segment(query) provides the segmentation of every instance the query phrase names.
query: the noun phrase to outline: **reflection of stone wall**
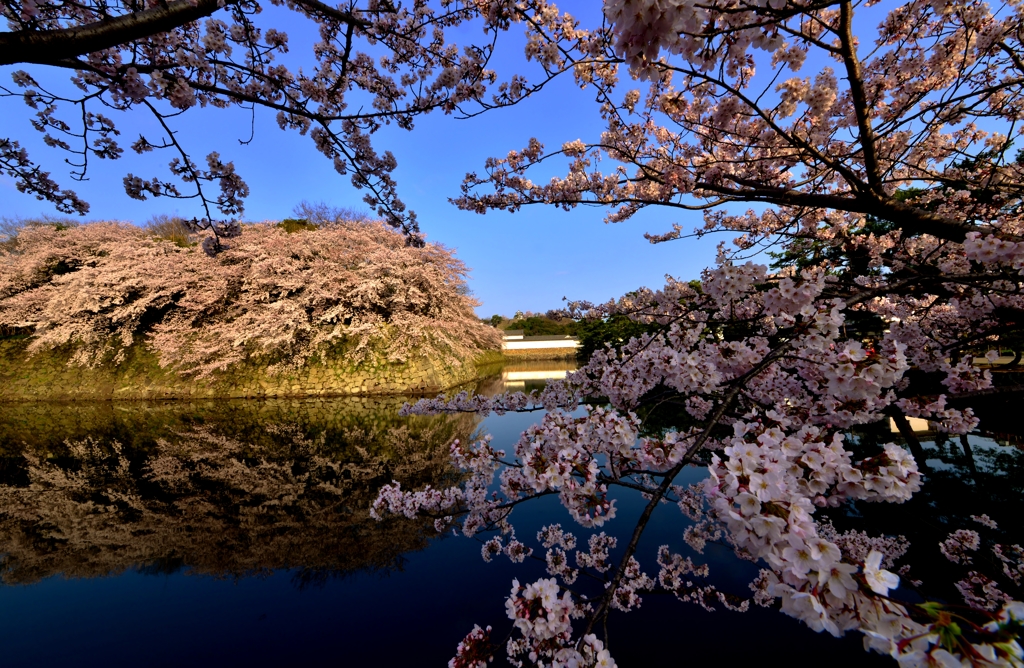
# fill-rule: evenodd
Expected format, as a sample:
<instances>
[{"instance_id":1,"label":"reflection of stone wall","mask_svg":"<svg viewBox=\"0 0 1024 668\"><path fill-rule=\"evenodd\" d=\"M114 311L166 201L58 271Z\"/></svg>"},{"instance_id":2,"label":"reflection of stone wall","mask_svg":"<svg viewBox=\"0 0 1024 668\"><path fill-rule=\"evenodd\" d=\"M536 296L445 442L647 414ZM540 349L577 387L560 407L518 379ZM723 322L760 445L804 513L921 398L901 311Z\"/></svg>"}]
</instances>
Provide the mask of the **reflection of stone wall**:
<instances>
[{"instance_id":1,"label":"reflection of stone wall","mask_svg":"<svg viewBox=\"0 0 1024 668\"><path fill-rule=\"evenodd\" d=\"M538 348L536 349L503 349L502 353L511 360L575 360L577 357L576 348Z\"/></svg>"},{"instance_id":2,"label":"reflection of stone wall","mask_svg":"<svg viewBox=\"0 0 1024 668\"><path fill-rule=\"evenodd\" d=\"M287 425L306 438L323 437L336 452L346 446L345 436L354 433L387 431L401 425L414 430L435 422L431 417L398 418L398 413L407 398L398 396L376 397L349 397L242 399L216 400L211 399L154 401L17 402L6 404L0 412L0 456L19 456L26 450L44 458L58 456L64 451L64 442L91 438L106 442L116 441L130 451L150 451L158 441L176 433L202 427L260 448L273 448L280 439L267 431L267 425Z\"/></svg>"},{"instance_id":3,"label":"reflection of stone wall","mask_svg":"<svg viewBox=\"0 0 1024 668\"><path fill-rule=\"evenodd\" d=\"M11 405L0 417L0 582L25 583L60 574L69 577L96 577L132 569L155 573L179 570L230 577L290 568L301 585L359 570L400 567L403 552L423 548L434 531L428 522L398 520L376 523L367 512L380 486L396 478L407 487L451 485L458 479L448 460L448 446L453 438L469 439L478 423L475 415L397 418L400 400L343 399L224 402L105 403L88 405L32 403ZM39 433L49 415L52 424Z\"/></svg>"},{"instance_id":4,"label":"reflection of stone wall","mask_svg":"<svg viewBox=\"0 0 1024 668\"><path fill-rule=\"evenodd\" d=\"M67 365L68 355L52 352L26 356L27 340L0 340L0 401L36 400L205 398L420 394L431 395L482 377L477 364L501 359L498 353L485 356L475 362L418 357L401 364L378 363L347 366L340 358L329 363L312 362L299 368L270 373L266 362L237 365L211 378L199 379L183 378L173 370L160 368L155 355L139 346L132 349L124 362L115 367L105 366L90 368Z\"/></svg>"},{"instance_id":5,"label":"reflection of stone wall","mask_svg":"<svg viewBox=\"0 0 1024 668\"><path fill-rule=\"evenodd\" d=\"M499 373L485 378L477 384L476 393L489 396L504 392L529 392L533 390L542 390L547 382L546 378L564 378L567 373L574 371L578 368L576 357L552 360L546 359L531 359L506 357L506 362L498 369ZM536 379L524 380L517 379L523 372L530 377L535 375Z\"/></svg>"}]
</instances>

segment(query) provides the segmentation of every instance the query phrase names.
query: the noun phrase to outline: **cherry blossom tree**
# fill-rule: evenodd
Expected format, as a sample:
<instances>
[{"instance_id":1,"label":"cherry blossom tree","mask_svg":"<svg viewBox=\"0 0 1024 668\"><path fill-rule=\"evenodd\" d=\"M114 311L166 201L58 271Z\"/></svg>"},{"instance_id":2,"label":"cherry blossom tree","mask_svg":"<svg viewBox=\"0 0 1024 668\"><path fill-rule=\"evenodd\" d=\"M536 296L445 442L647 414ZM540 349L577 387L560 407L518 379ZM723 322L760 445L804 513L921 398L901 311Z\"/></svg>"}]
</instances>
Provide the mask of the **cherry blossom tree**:
<instances>
[{"instance_id":1,"label":"cherry blossom tree","mask_svg":"<svg viewBox=\"0 0 1024 668\"><path fill-rule=\"evenodd\" d=\"M549 577L512 588L506 610L515 627L504 648L515 665L614 666L605 629L610 610L634 610L647 592L663 591L706 608L746 609L751 603L779 607L817 631L862 633L866 650L889 654L905 666L1022 666L1021 547L983 542L978 532L999 526L982 515L931 550L971 570L956 584L964 603L930 600L927 588L913 593L904 537L835 530L821 515L849 503L904 503L929 482L926 461L907 417L925 418L941 433L965 436L979 425L973 406L1021 390L1013 378L975 363L997 359L999 342L1019 335L1024 311L1024 159L1015 144L1024 129L1024 4L908 1L898 6L867 1L605 0L605 25L589 31L556 10L524 26L547 69L567 73L595 95L607 127L599 138L569 141L549 152L538 141L487 162L485 174L468 174L457 204L480 213L535 205L614 207L606 220L621 223L648 206L703 217L690 235L681 223L648 238L655 244L721 232L736 238L695 286L671 279L661 290L642 289L607 304L570 304L577 318L628 318L645 327L643 335L594 353L582 369L534 394L439 397L406 408L411 413L540 410L547 414L506 453L483 441L452 444L453 461L471 474L467 483L447 489L384 487L373 510L378 516L426 514L468 536L484 535L483 557L540 558ZM699 555L711 541L723 541L763 567L749 599L711 587ZM517 535L511 517L517 505L556 494L579 528L548 524L533 541ZM654 555L638 555L639 539L660 506L674 503L691 521L682 546L665 545ZM647 502L633 530L613 536L603 530L616 516L615 490L640 492ZM482 666L495 649L489 629L475 627L460 644L450 666ZM865 453L853 448L855 430L892 419L910 451L891 441ZM700 463L708 469L706 481L688 486L677 481L686 466ZM988 570L972 557L986 551Z\"/></svg>"},{"instance_id":2,"label":"cherry blossom tree","mask_svg":"<svg viewBox=\"0 0 1024 668\"><path fill-rule=\"evenodd\" d=\"M338 220L317 228L290 233L272 222L245 225L245 233L212 258L207 256L215 237L207 232L190 243L179 244L126 223L94 223L68 228L46 224L26 227L0 251L0 327L29 334L28 354L57 349L68 352L72 365L120 364L134 344L152 347L160 362L185 374L204 376L248 360L264 360L274 367L300 366L315 357L356 365L366 362L402 362L417 354L440 357L455 365L469 363L473 356L498 346L499 333L478 321L473 308L478 303L465 294L466 267L447 249L437 244L407 245L405 236L380 222Z\"/></svg>"}]
</instances>

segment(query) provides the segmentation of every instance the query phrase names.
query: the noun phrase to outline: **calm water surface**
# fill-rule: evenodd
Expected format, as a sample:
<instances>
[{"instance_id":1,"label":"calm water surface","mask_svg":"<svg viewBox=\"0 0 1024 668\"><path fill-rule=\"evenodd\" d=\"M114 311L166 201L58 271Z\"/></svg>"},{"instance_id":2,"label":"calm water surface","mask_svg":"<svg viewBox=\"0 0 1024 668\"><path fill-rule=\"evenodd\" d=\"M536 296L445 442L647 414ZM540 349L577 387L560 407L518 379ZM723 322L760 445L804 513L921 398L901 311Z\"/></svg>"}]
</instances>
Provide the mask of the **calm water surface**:
<instances>
[{"instance_id":1,"label":"calm water surface","mask_svg":"<svg viewBox=\"0 0 1024 668\"><path fill-rule=\"evenodd\" d=\"M397 478L405 487L450 485L459 479L445 455L451 439L491 433L497 446L510 449L521 431L540 415L396 417L401 398L316 400L3 405L0 409L0 651L4 666L64 665L85 666L273 666L312 665L443 666L474 623L494 625L499 638L509 629L503 606L513 576L525 581L544 574L535 566L482 561L477 540L436 536L428 524L409 521L373 522L366 512L380 485ZM655 595L637 612L612 616L612 648L621 666L737 665L777 655L793 666L825 662L831 666L891 665L885 658L865 655L856 636L839 640L814 633L774 611L708 613ZM928 443L934 491L904 506L904 519L871 517L872 508L855 508L842 518L850 524L886 521L902 534L908 516L937 536L980 507L997 519L1020 511L1021 456L1018 448L975 437L972 466L953 443ZM712 566L712 583L741 594L758 569L731 556L728 548L711 545L704 557ZM638 556L651 567L658 544L678 545L687 520L673 507L663 508L645 534ZM569 367L534 364L508 368L483 390L532 389ZM530 537L552 517L567 527L571 521L552 499L515 511L519 536ZM644 502L638 496L626 496L608 531L627 535ZM686 473L694 482L705 470L696 466ZM957 495L956 508L941 501Z\"/></svg>"}]
</instances>

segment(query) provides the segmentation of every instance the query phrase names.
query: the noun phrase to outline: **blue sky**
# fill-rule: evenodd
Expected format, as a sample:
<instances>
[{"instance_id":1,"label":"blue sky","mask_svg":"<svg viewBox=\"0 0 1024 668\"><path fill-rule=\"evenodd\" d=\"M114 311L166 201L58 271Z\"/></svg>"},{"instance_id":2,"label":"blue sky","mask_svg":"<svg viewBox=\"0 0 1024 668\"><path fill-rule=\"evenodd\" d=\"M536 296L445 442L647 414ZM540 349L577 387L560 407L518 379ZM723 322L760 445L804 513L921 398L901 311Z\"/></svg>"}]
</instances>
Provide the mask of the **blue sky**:
<instances>
[{"instance_id":1,"label":"blue sky","mask_svg":"<svg viewBox=\"0 0 1024 668\"><path fill-rule=\"evenodd\" d=\"M518 106L462 121L436 113L420 118L411 132L388 126L374 137L378 151L391 150L398 159L397 179L403 201L416 212L427 239L450 246L472 270L470 286L483 305L477 311L483 316L560 307L563 298L603 301L641 286L660 287L666 273L684 279L695 278L713 259L716 239L686 240L653 246L643 238L643 232L666 232L675 221L689 229L700 224L699 214L649 210L626 224L605 225L603 208L587 208L566 212L550 207L531 207L514 214L492 212L482 216L457 210L447 199L458 195L462 177L469 171L483 171L484 160L524 146L532 135L551 147L572 139L596 139L602 128L591 93L578 90L567 78ZM244 147L236 140L249 138L249 112L196 109L177 119L178 136L198 162L212 149L234 163L251 188L245 215L246 220L283 219L302 199L360 208L362 194L334 171L308 138L278 130L272 112L257 110L254 141ZM126 148L140 133L157 134L141 112L115 117L126 153L120 161L93 161L88 182L74 183L60 153L44 146L29 124L29 110L19 100L0 100L0 123L63 187L73 189L93 206L87 219L118 219L142 223L156 213L201 214L192 202L160 199L138 202L125 196L120 180L127 173L166 178L168 155L137 156ZM16 191L12 179L0 175L0 215L26 217L53 212L46 204ZM309 28L281 9L267 8L276 25L290 33L293 57L308 52ZM524 63L517 30L498 64L499 74L530 70ZM57 83L66 90L67 74L27 68L38 79ZM596 19L599 2L562 3L570 12L574 3ZM458 36L460 44L481 34L475 30ZM14 68L0 68L0 79L7 83Z\"/></svg>"}]
</instances>

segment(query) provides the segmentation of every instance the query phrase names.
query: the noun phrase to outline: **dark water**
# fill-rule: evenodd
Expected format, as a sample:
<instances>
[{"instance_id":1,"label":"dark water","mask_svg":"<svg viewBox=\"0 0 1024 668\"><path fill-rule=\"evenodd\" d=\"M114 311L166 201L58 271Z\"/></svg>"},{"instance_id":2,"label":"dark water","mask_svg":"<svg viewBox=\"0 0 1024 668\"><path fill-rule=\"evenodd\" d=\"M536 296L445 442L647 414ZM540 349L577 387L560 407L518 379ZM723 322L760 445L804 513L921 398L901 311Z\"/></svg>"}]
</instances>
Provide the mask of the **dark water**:
<instances>
[{"instance_id":1,"label":"dark water","mask_svg":"<svg viewBox=\"0 0 1024 668\"><path fill-rule=\"evenodd\" d=\"M401 399L357 399L95 404L17 404L0 406L0 659L5 666L63 665L86 666L275 666L312 665L443 666L474 623L494 625L497 638L509 630L503 604L514 576L525 582L544 575L537 566L481 561L479 541L437 536L427 523L411 521L374 522L366 512L380 485L396 479L408 487L453 485L459 475L447 464L449 441L490 432L498 446L509 450L521 431L540 415L397 417ZM708 613L665 597L650 596L639 611L611 617L611 646L620 666L735 665L772 656L792 666L824 662L832 666L890 665L889 659L865 654L857 636L839 640L817 634L774 611ZM934 471L921 497L882 517L871 508L853 508L835 521L898 529L924 525L921 553L971 513L987 512L1009 528L1020 509L1020 450L975 437L973 469L953 443L926 444ZM725 546L711 546L702 558L712 565L712 582L724 590L742 594L758 567L735 559ZM638 555L650 573L658 544L680 545L686 521L673 506L665 506L646 531ZM543 523L572 521L554 500L545 499L515 512L519 536L529 540ZM644 503L640 497L626 495L608 532L627 536ZM542 384L545 370L534 365L493 381L490 390ZM694 482L705 475L697 466L686 473Z\"/></svg>"}]
</instances>

